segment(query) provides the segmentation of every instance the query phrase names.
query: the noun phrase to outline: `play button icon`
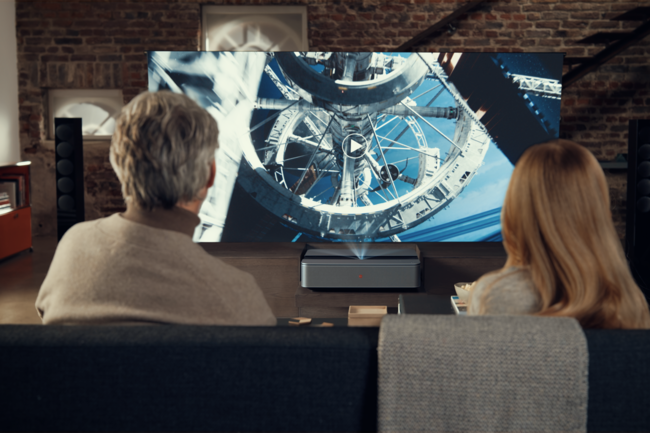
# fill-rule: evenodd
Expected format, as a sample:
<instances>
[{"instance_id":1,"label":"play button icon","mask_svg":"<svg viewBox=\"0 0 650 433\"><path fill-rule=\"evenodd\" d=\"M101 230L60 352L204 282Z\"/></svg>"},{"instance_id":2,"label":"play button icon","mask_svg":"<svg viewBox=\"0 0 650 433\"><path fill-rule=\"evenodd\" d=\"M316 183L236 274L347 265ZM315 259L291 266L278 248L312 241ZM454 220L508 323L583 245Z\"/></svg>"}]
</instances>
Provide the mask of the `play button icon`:
<instances>
[{"instance_id":1,"label":"play button icon","mask_svg":"<svg viewBox=\"0 0 650 433\"><path fill-rule=\"evenodd\" d=\"M353 153L360 149L366 147L353 139L351 139L350 142L350 152Z\"/></svg>"},{"instance_id":2,"label":"play button icon","mask_svg":"<svg viewBox=\"0 0 650 433\"><path fill-rule=\"evenodd\" d=\"M368 143L366 139L363 135L357 133L353 133L345 137L342 142L342 149L345 155L349 158L356 159L361 157L365 154L368 149Z\"/></svg>"}]
</instances>

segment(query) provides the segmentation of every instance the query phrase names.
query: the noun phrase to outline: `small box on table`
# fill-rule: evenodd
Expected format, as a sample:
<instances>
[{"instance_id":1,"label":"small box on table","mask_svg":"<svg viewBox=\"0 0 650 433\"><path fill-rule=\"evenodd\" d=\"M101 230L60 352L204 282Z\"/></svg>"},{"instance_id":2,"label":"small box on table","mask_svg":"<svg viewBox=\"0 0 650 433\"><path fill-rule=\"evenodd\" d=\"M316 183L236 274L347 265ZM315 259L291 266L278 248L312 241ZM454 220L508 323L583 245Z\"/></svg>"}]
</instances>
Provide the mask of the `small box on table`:
<instances>
[{"instance_id":1,"label":"small box on table","mask_svg":"<svg viewBox=\"0 0 650 433\"><path fill-rule=\"evenodd\" d=\"M357 326L378 327L380 324L382 319L387 313L387 306L350 306L348 314L348 326Z\"/></svg>"}]
</instances>

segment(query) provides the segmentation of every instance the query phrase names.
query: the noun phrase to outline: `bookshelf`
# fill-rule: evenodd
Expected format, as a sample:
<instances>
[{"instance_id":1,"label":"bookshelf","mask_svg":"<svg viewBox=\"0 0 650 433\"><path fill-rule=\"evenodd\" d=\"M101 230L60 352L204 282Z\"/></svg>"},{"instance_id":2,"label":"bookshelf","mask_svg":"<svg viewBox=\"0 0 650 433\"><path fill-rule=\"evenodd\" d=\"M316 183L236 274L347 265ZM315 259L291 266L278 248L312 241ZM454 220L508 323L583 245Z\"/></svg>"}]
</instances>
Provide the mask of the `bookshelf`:
<instances>
[{"instance_id":1,"label":"bookshelf","mask_svg":"<svg viewBox=\"0 0 650 433\"><path fill-rule=\"evenodd\" d=\"M0 163L0 186L4 186L3 190L9 189L14 192L12 201L13 207L0 209L0 260L20 252L32 248L31 217L31 201L30 192L31 188L30 175L30 161L14 163Z\"/></svg>"}]
</instances>

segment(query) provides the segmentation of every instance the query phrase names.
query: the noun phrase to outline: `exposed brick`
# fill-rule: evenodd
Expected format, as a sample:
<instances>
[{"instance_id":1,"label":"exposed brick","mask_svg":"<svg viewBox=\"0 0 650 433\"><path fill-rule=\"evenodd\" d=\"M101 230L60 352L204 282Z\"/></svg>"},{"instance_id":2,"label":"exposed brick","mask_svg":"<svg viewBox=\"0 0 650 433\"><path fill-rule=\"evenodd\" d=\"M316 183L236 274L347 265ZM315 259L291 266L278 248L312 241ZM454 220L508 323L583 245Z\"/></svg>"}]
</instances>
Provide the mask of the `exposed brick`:
<instances>
[{"instance_id":1,"label":"exposed brick","mask_svg":"<svg viewBox=\"0 0 650 433\"><path fill-rule=\"evenodd\" d=\"M42 62L66 62L70 59L68 55L42 55L40 58Z\"/></svg>"},{"instance_id":2,"label":"exposed brick","mask_svg":"<svg viewBox=\"0 0 650 433\"><path fill-rule=\"evenodd\" d=\"M592 21L589 26L589 28L594 29L616 29L620 28L620 23L616 21Z\"/></svg>"},{"instance_id":3,"label":"exposed brick","mask_svg":"<svg viewBox=\"0 0 650 433\"><path fill-rule=\"evenodd\" d=\"M551 5L550 5L531 4L533 5L525 5L520 8L524 12L538 12L547 11L551 10Z\"/></svg>"},{"instance_id":4,"label":"exposed brick","mask_svg":"<svg viewBox=\"0 0 650 433\"><path fill-rule=\"evenodd\" d=\"M539 40L538 44L541 46L547 46L551 47L553 46L558 47L562 45L562 39L544 38Z\"/></svg>"},{"instance_id":5,"label":"exposed brick","mask_svg":"<svg viewBox=\"0 0 650 433\"><path fill-rule=\"evenodd\" d=\"M59 45L78 45L82 44L82 38L56 38L55 37L54 42Z\"/></svg>"},{"instance_id":6,"label":"exposed brick","mask_svg":"<svg viewBox=\"0 0 650 433\"><path fill-rule=\"evenodd\" d=\"M72 55L70 58L71 61L80 61L93 62L97 60L97 56L89 54L78 54L76 55Z\"/></svg>"},{"instance_id":7,"label":"exposed brick","mask_svg":"<svg viewBox=\"0 0 650 433\"><path fill-rule=\"evenodd\" d=\"M43 152L41 142L45 134L43 88L122 88L125 103L147 87L146 49L196 50L199 45L201 4L286 4L279 0L193 0L189 2L163 0L122 0L118 2L63 1L59 2L18 0L15 8L18 44L21 149L28 155ZM637 27L637 22L610 22L611 17L637 6L634 2L546 0L502 0L488 3L474 12L460 18L454 25L459 29L452 35L444 32L420 43L418 50L439 52L456 51L511 52L534 51L563 51L569 56L593 56L604 47L579 45L575 42L600 30L620 31ZM561 135L581 142L602 158L625 148L627 123L630 118L650 117L650 82L641 78L649 76L650 40L643 40L563 91ZM348 1L297 0L294 4L308 5L310 47L315 50L391 50L450 13L457 7L459 0L398 0L383 2L376 0ZM86 173L86 186L98 200L93 215L98 216L124 209L118 181L106 161L88 163L94 167ZM609 176L613 211L618 229L624 225L625 179Z\"/></svg>"},{"instance_id":8,"label":"exposed brick","mask_svg":"<svg viewBox=\"0 0 650 433\"><path fill-rule=\"evenodd\" d=\"M489 29L500 29L504 27L504 23L503 22L495 21L490 21L485 23L484 28Z\"/></svg>"},{"instance_id":9,"label":"exposed brick","mask_svg":"<svg viewBox=\"0 0 650 433\"><path fill-rule=\"evenodd\" d=\"M45 47L41 46L25 46L21 48L23 52L34 53L43 53L46 51Z\"/></svg>"},{"instance_id":10,"label":"exposed brick","mask_svg":"<svg viewBox=\"0 0 650 433\"><path fill-rule=\"evenodd\" d=\"M582 11L580 12L574 12L569 15L571 19L577 20L581 20L585 19L590 20L595 20L601 18L601 13L594 11L586 12Z\"/></svg>"},{"instance_id":11,"label":"exposed brick","mask_svg":"<svg viewBox=\"0 0 650 433\"><path fill-rule=\"evenodd\" d=\"M571 29L574 28L586 28L589 26L589 22L584 20L568 20L562 22L562 27Z\"/></svg>"},{"instance_id":12,"label":"exposed brick","mask_svg":"<svg viewBox=\"0 0 650 433\"><path fill-rule=\"evenodd\" d=\"M89 37L85 39L85 44L92 46L106 44L112 44L113 42L113 38L107 37Z\"/></svg>"},{"instance_id":13,"label":"exposed brick","mask_svg":"<svg viewBox=\"0 0 650 433\"><path fill-rule=\"evenodd\" d=\"M487 46L491 43L490 39L486 39L468 38L467 40L466 38L464 45L469 46Z\"/></svg>"},{"instance_id":14,"label":"exposed brick","mask_svg":"<svg viewBox=\"0 0 650 433\"><path fill-rule=\"evenodd\" d=\"M74 21L71 19L57 19L52 21L52 25L59 27L65 27L63 28L72 27Z\"/></svg>"},{"instance_id":15,"label":"exposed brick","mask_svg":"<svg viewBox=\"0 0 650 433\"><path fill-rule=\"evenodd\" d=\"M139 38L116 38L118 37L114 38L114 43L119 45L134 44L141 44L143 39Z\"/></svg>"},{"instance_id":16,"label":"exposed brick","mask_svg":"<svg viewBox=\"0 0 650 433\"><path fill-rule=\"evenodd\" d=\"M125 61L135 62L139 62L146 61L146 57L144 53L142 54L135 54L125 55L124 58Z\"/></svg>"},{"instance_id":17,"label":"exposed brick","mask_svg":"<svg viewBox=\"0 0 650 433\"><path fill-rule=\"evenodd\" d=\"M559 29L560 25L560 21L539 21L535 23L535 27L538 28L555 29Z\"/></svg>"},{"instance_id":18,"label":"exposed brick","mask_svg":"<svg viewBox=\"0 0 650 433\"><path fill-rule=\"evenodd\" d=\"M38 45L42 46L44 45L48 45L52 43L52 38L44 38L38 37L40 38L34 37L26 37L28 38L24 38L25 44L28 45Z\"/></svg>"},{"instance_id":19,"label":"exposed brick","mask_svg":"<svg viewBox=\"0 0 650 433\"><path fill-rule=\"evenodd\" d=\"M528 30L524 33L526 37L531 38L546 38L550 36L552 31L548 30Z\"/></svg>"}]
</instances>

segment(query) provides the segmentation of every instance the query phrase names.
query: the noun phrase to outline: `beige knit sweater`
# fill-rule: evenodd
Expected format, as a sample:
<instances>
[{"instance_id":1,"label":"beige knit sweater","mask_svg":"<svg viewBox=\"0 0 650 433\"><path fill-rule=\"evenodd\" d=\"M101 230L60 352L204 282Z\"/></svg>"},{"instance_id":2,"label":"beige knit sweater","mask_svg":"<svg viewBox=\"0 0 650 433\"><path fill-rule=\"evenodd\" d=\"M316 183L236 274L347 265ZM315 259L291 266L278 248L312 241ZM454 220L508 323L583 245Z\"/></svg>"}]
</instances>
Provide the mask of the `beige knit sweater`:
<instances>
[{"instance_id":1,"label":"beige knit sweater","mask_svg":"<svg viewBox=\"0 0 650 433\"><path fill-rule=\"evenodd\" d=\"M229 325L275 325L276 321L260 289L252 276L235 268L208 254L198 245L192 242L191 233L200 219L184 209L176 208L170 211L161 211L153 216L129 211L93 221L76 224L61 239L47 275L40 289L35 306L45 324L166 324Z\"/></svg>"},{"instance_id":2,"label":"beige knit sweater","mask_svg":"<svg viewBox=\"0 0 650 433\"><path fill-rule=\"evenodd\" d=\"M468 310L469 315L479 314L481 306L484 314L497 315L520 315L533 314L539 311L541 307L538 294L528 270L524 268L510 267L509 268L481 277L470 295Z\"/></svg>"}]
</instances>

